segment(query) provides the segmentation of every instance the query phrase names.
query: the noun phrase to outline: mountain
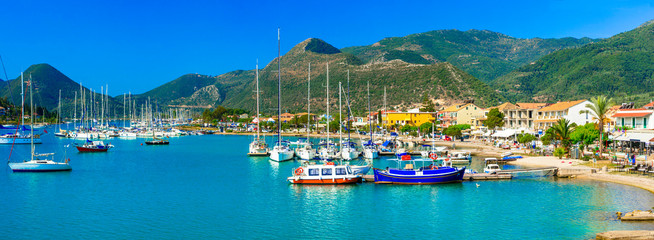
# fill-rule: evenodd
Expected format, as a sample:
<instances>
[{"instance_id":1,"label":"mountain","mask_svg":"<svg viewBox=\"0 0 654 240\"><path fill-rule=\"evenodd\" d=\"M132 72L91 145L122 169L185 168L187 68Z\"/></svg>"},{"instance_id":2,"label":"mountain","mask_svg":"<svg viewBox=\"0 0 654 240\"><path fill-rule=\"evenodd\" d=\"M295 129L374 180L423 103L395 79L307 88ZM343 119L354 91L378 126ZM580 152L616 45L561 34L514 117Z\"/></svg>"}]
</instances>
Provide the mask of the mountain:
<instances>
[{"instance_id":1,"label":"mountain","mask_svg":"<svg viewBox=\"0 0 654 240\"><path fill-rule=\"evenodd\" d=\"M650 21L633 30L619 34L607 39L577 48L563 50L552 53L531 64L522 67L493 81L493 85L506 96L513 100L525 101L530 100L546 101L580 99L588 98L598 95L606 95L620 101L633 101L644 104L654 97L654 22Z\"/></svg>"},{"instance_id":2,"label":"mountain","mask_svg":"<svg viewBox=\"0 0 654 240\"><path fill-rule=\"evenodd\" d=\"M343 82L343 88L347 87L347 71L350 70L350 90L353 112L363 112L366 108L366 82L370 81L372 104L375 109L382 108L384 87L386 87L388 106L398 106L409 108L411 103L421 102L424 93L441 103L474 99L481 105L491 105L505 99L482 82L449 63L421 64L408 63L401 60L395 60L384 62L374 62L365 64L353 54L341 51L320 39L310 38L298 44L281 57L282 77L282 110L293 112L306 110L308 64L311 63L311 102L313 111L324 111L326 104L326 69L329 62L330 74L330 100L332 111L336 111L338 102L338 81ZM175 97L159 98L166 99L162 104L181 105L204 105L208 104L247 109L254 112L256 106L255 93L255 70L238 70L211 78L200 75L181 78L165 84L139 97L150 96L161 96L175 89ZM261 112L275 114L277 106L277 58L259 71L261 95ZM179 90L182 82L191 82L190 86L184 86L184 90ZM212 84L211 79L215 80Z\"/></svg>"},{"instance_id":3,"label":"mountain","mask_svg":"<svg viewBox=\"0 0 654 240\"><path fill-rule=\"evenodd\" d=\"M26 108L29 107L29 99L30 99L28 82L32 82L34 106L43 106L50 110L54 110L58 107L59 90L61 90L62 114L66 116L73 114L75 95L80 98L80 87L79 83L75 82L55 68L48 64L43 63L33 65L29 67L23 72L24 82L25 100ZM4 86L0 85L0 96L8 98L12 102L17 105L21 105L21 78L20 75L14 79L5 82ZM91 96L89 89L83 87L82 89L86 92L88 98ZM93 97L97 99L102 99L100 93L94 93ZM115 102L111 97L109 101Z\"/></svg>"},{"instance_id":4,"label":"mountain","mask_svg":"<svg viewBox=\"0 0 654 240\"><path fill-rule=\"evenodd\" d=\"M562 49L578 47L598 40L587 38L578 39L574 38L546 39L539 38L523 39L511 37L500 33L484 30L470 30L466 31L452 30L438 30L423 33L413 34L403 37L390 37L368 46L360 46L341 49L341 51L353 54L365 63L378 62L384 62L399 59L408 63L425 64L448 62L457 67L483 81L488 82L517 68L534 61L545 55Z\"/></svg>"}]
</instances>

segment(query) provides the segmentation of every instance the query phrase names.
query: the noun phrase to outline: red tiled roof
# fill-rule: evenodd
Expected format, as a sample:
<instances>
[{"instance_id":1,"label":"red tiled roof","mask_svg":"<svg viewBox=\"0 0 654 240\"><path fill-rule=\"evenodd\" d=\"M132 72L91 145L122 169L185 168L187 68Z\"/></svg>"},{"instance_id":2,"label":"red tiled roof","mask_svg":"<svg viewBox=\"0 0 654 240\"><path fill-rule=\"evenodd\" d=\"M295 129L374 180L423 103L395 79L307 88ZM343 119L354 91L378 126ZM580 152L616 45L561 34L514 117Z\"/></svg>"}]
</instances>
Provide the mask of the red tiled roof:
<instances>
[{"instance_id":1,"label":"red tiled roof","mask_svg":"<svg viewBox=\"0 0 654 240\"><path fill-rule=\"evenodd\" d=\"M614 113L613 117L644 117L652 114L652 112L619 112L615 114Z\"/></svg>"}]
</instances>

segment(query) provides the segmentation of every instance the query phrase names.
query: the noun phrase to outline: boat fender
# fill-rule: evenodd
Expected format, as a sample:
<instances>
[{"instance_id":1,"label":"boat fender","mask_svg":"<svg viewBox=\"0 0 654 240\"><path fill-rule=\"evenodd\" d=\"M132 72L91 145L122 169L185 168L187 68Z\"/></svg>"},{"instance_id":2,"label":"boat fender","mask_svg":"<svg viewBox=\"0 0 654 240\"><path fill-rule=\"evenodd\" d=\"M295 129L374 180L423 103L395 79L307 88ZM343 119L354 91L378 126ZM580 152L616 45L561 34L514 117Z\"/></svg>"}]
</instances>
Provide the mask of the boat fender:
<instances>
[{"instance_id":1,"label":"boat fender","mask_svg":"<svg viewBox=\"0 0 654 240\"><path fill-rule=\"evenodd\" d=\"M68 163L70 160L68 157L65 161L65 163Z\"/></svg>"},{"instance_id":2,"label":"boat fender","mask_svg":"<svg viewBox=\"0 0 654 240\"><path fill-rule=\"evenodd\" d=\"M302 174L303 172L303 168L299 167L301 168L297 168L295 171L295 174L298 175Z\"/></svg>"}]
</instances>

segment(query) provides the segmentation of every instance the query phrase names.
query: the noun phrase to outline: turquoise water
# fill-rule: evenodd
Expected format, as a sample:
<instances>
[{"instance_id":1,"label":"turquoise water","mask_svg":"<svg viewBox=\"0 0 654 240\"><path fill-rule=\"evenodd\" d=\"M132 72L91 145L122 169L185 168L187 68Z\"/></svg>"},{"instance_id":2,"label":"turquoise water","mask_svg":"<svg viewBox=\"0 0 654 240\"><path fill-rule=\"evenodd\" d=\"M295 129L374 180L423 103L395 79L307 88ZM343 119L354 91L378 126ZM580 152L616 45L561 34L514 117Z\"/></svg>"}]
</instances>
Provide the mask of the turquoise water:
<instances>
[{"instance_id":1,"label":"turquoise water","mask_svg":"<svg viewBox=\"0 0 654 240\"><path fill-rule=\"evenodd\" d=\"M72 147L67 150L74 171L61 173L11 173L7 166L0 176L0 239L165 239L196 238L239 239L265 238L288 239L395 239L401 238L458 239L589 239L599 232L624 229L654 229L654 223L623 223L612 218L614 212L654 208L654 199L651 193L637 188L609 183L566 179L537 179L479 182L466 182L458 184L415 186L381 185L369 183L347 186L299 186L287 184L286 179L300 163L294 161L275 163L263 158L250 158L245 156L251 136L206 135L171 138L169 146L141 146L142 140L110 140L117 147L106 153L77 153ZM50 133L37 148L41 152L57 150L61 158L68 139L54 139ZM28 156L29 146L17 146L12 160L16 161ZM0 146L1 157L7 157L10 146ZM375 167L385 167L389 163L383 159L374 161Z\"/></svg>"}]
</instances>

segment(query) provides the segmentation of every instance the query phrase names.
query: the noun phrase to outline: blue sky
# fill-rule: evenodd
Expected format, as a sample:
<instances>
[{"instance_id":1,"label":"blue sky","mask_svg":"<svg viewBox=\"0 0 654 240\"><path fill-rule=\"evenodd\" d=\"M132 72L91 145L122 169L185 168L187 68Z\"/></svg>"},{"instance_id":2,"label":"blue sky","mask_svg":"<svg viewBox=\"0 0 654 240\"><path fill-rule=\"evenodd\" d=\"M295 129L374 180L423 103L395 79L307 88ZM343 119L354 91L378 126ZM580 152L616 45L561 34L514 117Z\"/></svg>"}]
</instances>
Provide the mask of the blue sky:
<instances>
[{"instance_id":1,"label":"blue sky","mask_svg":"<svg viewBox=\"0 0 654 240\"><path fill-rule=\"evenodd\" d=\"M439 29L485 29L521 38L539 37L543 38L580 37L605 38L634 28L646 21L654 19L654 5L653 1L605 0L555 1L363 1L105 1L36 1L23 0L0 2L0 54L4 60L9 78L13 79L33 63L49 63L74 80L96 90L108 83L110 95L115 96L125 92L142 93L187 73L217 75L239 69L254 69L256 58L264 66L277 55L277 27L282 28L282 52L288 51L292 46L310 37L319 37L338 48L371 44L385 37L399 36Z\"/></svg>"}]
</instances>

